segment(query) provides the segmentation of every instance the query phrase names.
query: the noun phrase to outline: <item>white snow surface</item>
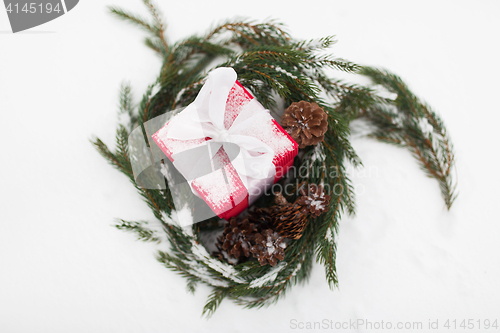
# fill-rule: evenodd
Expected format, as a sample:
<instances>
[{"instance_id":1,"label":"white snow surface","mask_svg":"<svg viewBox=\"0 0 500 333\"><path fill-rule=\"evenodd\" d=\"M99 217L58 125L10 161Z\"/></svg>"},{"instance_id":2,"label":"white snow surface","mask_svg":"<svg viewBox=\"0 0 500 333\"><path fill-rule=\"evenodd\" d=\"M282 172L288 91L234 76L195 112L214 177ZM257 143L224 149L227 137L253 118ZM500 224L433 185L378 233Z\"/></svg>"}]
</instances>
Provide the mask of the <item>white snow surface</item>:
<instances>
[{"instance_id":1,"label":"white snow surface","mask_svg":"<svg viewBox=\"0 0 500 333\"><path fill-rule=\"evenodd\" d=\"M337 261L339 288L331 291L325 281L324 268L315 262L308 284L294 286L276 305L260 309L244 309L225 299L210 321L201 317L202 308L211 290L200 284L194 296L186 291L186 279L156 262L155 251L167 249L166 243L144 243L112 226L116 218L155 222L154 216L125 176L116 171L95 150L88 140L95 134L112 147L117 123L118 92L121 81L131 81L136 103L156 77L162 62L141 42L146 33L108 15L106 5L118 5L147 17L140 0L85 0L62 17L20 34L11 34L6 11L0 8L0 98L2 151L0 200L0 332L12 333L253 332L339 331L344 332L433 332L456 331L479 332L477 320L500 320L500 226L497 208L500 182L498 148L498 95L500 23L497 18L500 2L428 1L308 1L306 11L279 2L195 1L186 10L186 2L161 2L170 42L204 32L216 22L242 15L259 20L274 17L285 23L294 37L308 39L335 34L339 41L331 50L337 57L394 71L444 119L455 146L460 194L450 212L445 209L436 180L427 178L408 151L353 135L352 144L365 167L349 170L357 195L357 214L353 217L344 216L339 225ZM422 329L370 329L366 326L321 329L317 324L341 323L360 320L376 323L422 322ZM474 329L446 330L443 326L447 320L473 320ZM438 320L439 329L429 329L429 323ZM351 76L338 74L350 81Z\"/></svg>"}]
</instances>

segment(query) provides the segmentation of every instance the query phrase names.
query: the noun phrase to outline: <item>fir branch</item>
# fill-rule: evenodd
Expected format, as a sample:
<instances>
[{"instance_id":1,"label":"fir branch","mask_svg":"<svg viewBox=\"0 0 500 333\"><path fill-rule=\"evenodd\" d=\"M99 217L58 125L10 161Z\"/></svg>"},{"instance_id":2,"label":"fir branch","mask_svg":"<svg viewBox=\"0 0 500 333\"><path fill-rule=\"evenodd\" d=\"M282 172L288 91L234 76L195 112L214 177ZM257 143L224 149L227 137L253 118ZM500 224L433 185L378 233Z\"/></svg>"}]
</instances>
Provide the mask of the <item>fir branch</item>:
<instances>
[{"instance_id":1,"label":"fir branch","mask_svg":"<svg viewBox=\"0 0 500 333\"><path fill-rule=\"evenodd\" d=\"M333 207L329 207L328 217L326 217L324 224L327 227L320 227L325 230L324 238L318 241L318 245L316 251L316 260L325 266L325 271L326 279L331 290L332 289L337 286L338 282L336 270L336 250L335 235L337 232L337 227L340 216L339 210L341 206L340 202L341 200L341 196L339 196ZM329 212L333 209L333 213ZM323 231L318 234L323 234Z\"/></svg>"},{"instance_id":2,"label":"fir branch","mask_svg":"<svg viewBox=\"0 0 500 333\"><path fill-rule=\"evenodd\" d=\"M152 96L153 89L154 89L157 83L156 81L155 83L149 86L148 87L139 105L138 111L138 115L140 120L140 125L153 118L149 113L149 109Z\"/></svg>"},{"instance_id":3,"label":"fir branch","mask_svg":"<svg viewBox=\"0 0 500 333\"><path fill-rule=\"evenodd\" d=\"M227 296L227 291L224 289L220 288L216 288L209 297L209 298L203 309L202 315L206 315L207 318L210 318L221 303L223 299Z\"/></svg>"},{"instance_id":4,"label":"fir branch","mask_svg":"<svg viewBox=\"0 0 500 333\"><path fill-rule=\"evenodd\" d=\"M331 68L349 73L356 73L360 70L360 66L354 63L341 59L335 58L331 56L312 56L303 64L309 68Z\"/></svg>"},{"instance_id":5,"label":"fir branch","mask_svg":"<svg viewBox=\"0 0 500 333\"><path fill-rule=\"evenodd\" d=\"M196 290L196 287L199 281L197 281L199 280L191 277L188 277L187 290L192 294L194 294Z\"/></svg>"},{"instance_id":6,"label":"fir branch","mask_svg":"<svg viewBox=\"0 0 500 333\"><path fill-rule=\"evenodd\" d=\"M134 112L133 108L132 104L133 104L132 100L131 89L130 83L126 82L121 83L120 92L120 113L124 113L129 114Z\"/></svg>"},{"instance_id":7,"label":"fir branch","mask_svg":"<svg viewBox=\"0 0 500 333\"><path fill-rule=\"evenodd\" d=\"M371 136L382 141L406 147L412 152L428 175L438 181L447 209L450 209L456 197L456 184L452 177L451 171L454 165L454 159L453 146L442 121L431 109L416 97L399 77L386 71L365 67L361 73L371 78L375 84L381 85L391 92L396 93L397 97L393 104L395 111L390 110L380 105L373 106L364 113L363 117L375 125L377 129Z\"/></svg>"},{"instance_id":8,"label":"fir branch","mask_svg":"<svg viewBox=\"0 0 500 333\"><path fill-rule=\"evenodd\" d=\"M113 6L109 6L108 9L110 13L119 18L135 25L149 32L154 34L156 33L156 29L145 19L130 13L120 8Z\"/></svg>"},{"instance_id":9,"label":"fir branch","mask_svg":"<svg viewBox=\"0 0 500 333\"><path fill-rule=\"evenodd\" d=\"M222 45L211 43L203 38L192 36L180 42L173 45L173 49L171 55L172 59L171 60L174 64L181 65L186 64L193 56L208 55L216 55L221 56L230 55L234 53L232 50Z\"/></svg>"},{"instance_id":10,"label":"fir branch","mask_svg":"<svg viewBox=\"0 0 500 333\"><path fill-rule=\"evenodd\" d=\"M138 239L147 242L155 242L160 243L160 239L157 237L155 232L144 227L144 225L149 223L147 221L143 221L135 222L127 221L120 219L118 223L114 225L117 229L137 233Z\"/></svg>"},{"instance_id":11,"label":"fir branch","mask_svg":"<svg viewBox=\"0 0 500 333\"><path fill-rule=\"evenodd\" d=\"M158 8L149 0L142 0L148 10L153 20L153 24L146 19L131 13L125 10L115 6L109 6L108 9L110 13L120 19L124 20L137 26L150 33L153 37L153 39L149 37L145 39L145 44L152 49L161 55L166 55L169 51L169 46L164 34L166 26L161 19L161 14Z\"/></svg>"},{"instance_id":12,"label":"fir branch","mask_svg":"<svg viewBox=\"0 0 500 333\"><path fill-rule=\"evenodd\" d=\"M168 54L169 48L166 38L164 34L166 26L161 18L162 15L159 9L149 0L143 0L144 5L145 4L154 20L154 33L159 39L163 45L164 51L164 52Z\"/></svg>"},{"instance_id":13,"label":"fir branch","mask_svg":"<svg viewBox=\"0 0 500 333\"><path fill-rule=\"evenodd\" d=\"M111 164L120 170L124 170L124 167L121 165L116 157L102 141L98 138L95 138L90 140L100 154Z\"/></svg>"},{"instance_id":14,"label":"fir branch","mask_svg":"<svg viewBox=\"0 0 500 333\"><path fill-rule=\"evenodd\" d=\"M164 194L162 190L146 189L138 185L135 181L128 153L128 139L129 133L124 126L120 125L118 128L116 136L116 150L113 154L107 146L98 138L91 140L101 155L106 158L109 162L125 175L133 184L148 205L152 210L155 216L160 220L162 219L162 211L170 212L174 205L171 197Z\"/></svg>"},{"instance_id":15,"label":"fir branch","mask_svg":"<svg viewBox=\"0 0 500 333\"><path fill-rule=\"evenodd\" d=\"M233 43L245 49L250 46L263 45L280 45L287 44L290 39L288 33L281 28L281 24L271 21L260 24L255 24L251 21L245 20L238 20L234 21L228 21L221 24L209 32L206 36L207 40L212 39L216 36L219 35L225 31L229 31L233 33L233 38L228 41L228 43Z\"/></svg>"},{"instance_id":16,"label":"fir branch","mask_svg":"<svg viewBox=\"0 0 500 333\"><path fill-rule=\"evenodd\" d=\"M336 253L337 247L335 241L331 240L331 241L327 240L318 247L318 262L323 264L325 268L325 273L327 282L331 290L338 286L338 280L336 270ZM333 234L333 231L327 231Z\"/></svg>"},{"instance_id":17,"label":"fir branch","mask_svg":"<svg viewBox=\"0 0 500 333\"><path fill-rule=\"evenodd\" d=\"M163 43L157 40L146 37L144 41L145 45L149 48L156 52L160 57L165 57L166 53L164 49Z\"/></svg>"},{"instance_id":18,"label":"fir branch","mask_svg":"<svg viewBox=\"0 0 500 333\"><path fill-rule=\"evenodd\" d=\"M99 138L91 139L91 143L95 146L99 153L111 164L128 177L133 179L133 176L131 172L131 167L129 161L121 155L117 153L112 153L109 149L106 144L104 144ZM120 130L122 128L121 126L117 132L117 136L116 138L118 145L122 140Z\"/></svg>"},{"instance_id":19,"label":"fir branch","mask_svg":"<svg viewBox=\"0 0 500 333\"><path fill-rule=\"evenodd\" d=\"M189 266L182 260L171 255L166 252L162 251L158 251L156 259L166 267L174 271L180 275L186 278L190 281L196 281L200 282L201 280L200 278L194 275L189 272Z\"/></svg>"},{"instance_id":20,"label":"fir branch","mask_svg":"<svg viewBox=\"0 0 500 333\"><path fill-rule=\"evenodd\" d=\"M321 51L330 47L338 41L335 40L335 36L328 36L318 39L313 39L305 41L299 41L292 44L294 48L296 48L300 50L305 50L311 52Z\"/></svg>"}]
</instances>

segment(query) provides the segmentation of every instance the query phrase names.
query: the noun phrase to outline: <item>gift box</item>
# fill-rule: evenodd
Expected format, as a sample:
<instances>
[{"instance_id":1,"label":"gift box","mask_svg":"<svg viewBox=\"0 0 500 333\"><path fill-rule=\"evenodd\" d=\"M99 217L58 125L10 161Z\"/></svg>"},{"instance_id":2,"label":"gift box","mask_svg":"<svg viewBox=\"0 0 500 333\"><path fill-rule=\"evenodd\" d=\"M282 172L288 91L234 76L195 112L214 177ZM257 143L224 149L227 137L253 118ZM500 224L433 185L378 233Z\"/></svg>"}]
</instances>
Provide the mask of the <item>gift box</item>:
<instances>
[{"instance_id":1,"label":"gift box","mask_svg":"<svg viewBox=\"0 0 500 333\"><path fill-rule=\"evenodd\" d=\"M236 74L232 68L218 68L210 73L207 80L194 102L174 117L158 131L152 135L152 139L186 179L195 195L199 196L221 218L228 219L239 214L282 177L293 164L293 160L298 152L298 145L264 108L236 79Z\"/></svg>"}]
</instances>

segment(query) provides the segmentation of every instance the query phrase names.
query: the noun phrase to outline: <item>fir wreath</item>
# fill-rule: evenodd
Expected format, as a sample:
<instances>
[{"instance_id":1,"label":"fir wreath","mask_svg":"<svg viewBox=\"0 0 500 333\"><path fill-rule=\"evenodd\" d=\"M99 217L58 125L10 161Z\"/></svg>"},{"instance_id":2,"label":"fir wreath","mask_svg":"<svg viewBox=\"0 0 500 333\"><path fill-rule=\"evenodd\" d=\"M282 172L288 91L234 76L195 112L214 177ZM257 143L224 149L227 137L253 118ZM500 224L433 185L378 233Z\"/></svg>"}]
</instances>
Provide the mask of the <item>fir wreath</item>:
<instances>
[{"instance_id":1,"label":"fir wreath","mask_svg":"<svg viewBox=\"0 0 500 333\"><path fill-rule=\"evenodd\" d=\"M188 290L193 293L198 282L212 286L213 290L202 312L210 317L226 296L244 307L261 307L277 301L293 285L308 279L314 259L324 265L328 284L333 289L337 284L336 265L336 236L339 220L343 213L354 214L355 208L352 187L345 171L346 162L358 166L362 164L349 142L349 124L356 119L364 119L373 129L369 136L380 141L409 149L427 174L438 181L446 207L450 208L456 196L452 172L454 157L452 145L442 121L429 107L413 94L399 77L386 71L362 66L321 53L335 42L333 37L307 41L296 41L276 22L256 23L249 21L229 21L219 25L203 36L193 36L170 45L165 37L165 27L158 9L148 0L143 0L152 17L152 22L115 7L110 8L111 13L146 30L150 35L145 41L146 46L154 50L163 60L158 78L147 90L138 107L133 104L130 85L123 85L120 94L120 112L129 115L129 126L120 125L117 131L116 149L114 153L97 137L93 143L101 154L113 165L130 179L162 225L170 244L170 251L158 251L157 260L186 277ZM281 180L298 184L327 184L331 189L339 186L344 190L332 193L324 214L309 214L299 237L291 237L287 242L283 260L274 266L260 264L254 259L231 265L222 258L209 254L202 243L202 236L206 233L223 228L218 220L213 218L183 229L171 223L170 219L174 206L169 189L146 189L138 185L132 171L128 149L128 136L133 129L166 112L192 103L202 85L206 74L216 59L223 59L214 67L232 67L237 72L240 83L250 91L264 107L274 111L280 98L287 105L301 101L315 103L327 113L328 127L322 143L301 149L294 162L296 167L304 167L311 171L307 174L288 176ZM146 226L147 222L119 221L116 228L136 232L141 241L159 241L158 234ZM323 71L328 68L368 77L374 85L369 87L352 84L328 77ZM275 200L271 194L257 200L253 221L265 221L267 215L262 214ZM394 100L381 97L374 88L377 84L397 96ZM335 174L324 172L326 166L336 169ZM286 199L300 201L298 195ZM275 214L284 208L274 207Z\"/></svg>"}]
</instances>

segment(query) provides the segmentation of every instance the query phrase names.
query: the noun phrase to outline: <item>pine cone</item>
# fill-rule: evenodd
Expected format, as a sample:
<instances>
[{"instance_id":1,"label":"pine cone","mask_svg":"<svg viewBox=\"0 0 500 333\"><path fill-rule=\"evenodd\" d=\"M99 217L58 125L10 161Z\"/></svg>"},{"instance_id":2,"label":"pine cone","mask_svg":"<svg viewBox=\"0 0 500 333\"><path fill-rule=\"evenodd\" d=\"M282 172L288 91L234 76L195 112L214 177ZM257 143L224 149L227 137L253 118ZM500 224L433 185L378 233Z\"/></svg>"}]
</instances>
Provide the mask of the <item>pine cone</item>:
<instances>
[{"instance_id":1,"label":"pine cone","mask_svg":"<svg viewBox=\"0 0 500 333\"><path fill-rule=\"evenodd\" d=\"M297 202L293 203L288 203L282 206L272 206L269 213L272 218L273 224L273 228L284 237L292 239L299 239L302 235L302 233L305 228L307 223L307 219L308 211L301 206Z\"/></svg>"},{"instance_id":2,"label":"pine cone","mask_svg":"<svg viewBox=\"0 0 500 333\"><path fill-rule=\"evenodd\" d=\"M271 213L275 207L274 206L269 208L256 208L249 212L248 218L250 222L255 224L258 230L258 231L262 231L266 229L273 228L273 217ZM275 204L279 206L283 206L288 204L288 202L280 192L276 192L274 200Z\"/></svg>"},{"instance_id":3,"label":"pine cone","mask_svg":"<svg viewBox=\"0 0 500 333\"><path fill-rule=\"evenodd\" d=\"M304 148L310 145L315 145L323 141L328 126L327 115L315 102L311 103L303 101L293 103L285 110L281 121L281 125L299 145L299 148Z\"/></svg>"},{"instance_id":4,"label":"pine cone","mask_svg":"<svg viewBox=\"0 0 500 333\"><path fill-rule=\"evenodd\" d=\"M272 218L270 214L269 208L255 208L255 209L249 212L249 214L248 218L250 222L255 224L258 231L261 231L272 227Z\"/></svg>"},{"instance_id":5,"label":"pine cone","mask_svg":"<svg viewBox=\"0 0 500 333\"><path fill-rule=\"evenodd\" d=\"M223 234L219 237L217 246L221 253L226 252L230 257L239 258L243 256L248 257L250 256L250 249L252 245L251 243L257 231L255 224L249 222L248 218L242 218L232 217L226 225Z\"/></svg>"},{"instance_id":6,"label":"pine cone","mask_svg":"<svg viewBox=\"0 0 500 333\"><path fill-rule=\"evenodd\" d=\"M315 184L311 184L308 189L302 188L300 191L301 197L296 202L301 206L314 217L316 217L323 213L327 208L330 200L330 196L324 193L323 187Z\"/></svg>"},{"instance_id":7,"label":"pine cone","mask_svg":"<svg viewBox=\"0 0 500 333\"><path fill-rule=\"evenodd\" d=\"M277 260L284 260L284 250L286 247L283 237L276 232L271 229L266 229L261 233L255 234L255 245L251 247L250 251L254 254L252 255L257 258L261 266L266 265L268 262L271 266L275 266L277 264Z\"/></svg>"},{"instance_id":8,"label":"pine cone","mask_svg":"<svg viewBox=\"0 0 500 333\"><path fill-rule=\"evenodd\" d=\"M274 201L276 205L278 205L283 206L288 204L288 202L286 198L279 192L278 191L275 195Z\"/></svg>"}]
</instances>

